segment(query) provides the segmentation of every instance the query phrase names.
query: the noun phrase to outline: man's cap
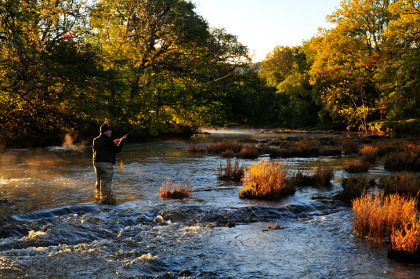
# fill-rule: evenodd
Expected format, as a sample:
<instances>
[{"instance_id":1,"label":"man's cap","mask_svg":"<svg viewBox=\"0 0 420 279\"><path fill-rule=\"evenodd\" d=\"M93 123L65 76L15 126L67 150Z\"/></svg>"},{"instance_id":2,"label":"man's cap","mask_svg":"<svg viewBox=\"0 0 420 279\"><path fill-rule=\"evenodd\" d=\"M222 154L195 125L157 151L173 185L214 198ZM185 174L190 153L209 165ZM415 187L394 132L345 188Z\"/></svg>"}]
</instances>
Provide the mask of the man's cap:
<instances>
[{"instance_id":1,"label":"man's cap","mask_svg":"<svg viewBox=\"0 0 420 279\"><path fill-rule=\"evenodd\" d=\"M106 132L106 131L111 130L111 126L110 125L105 123L106 124L101 125L100 130L101 133Z\"/></svg>"}]
</instances>

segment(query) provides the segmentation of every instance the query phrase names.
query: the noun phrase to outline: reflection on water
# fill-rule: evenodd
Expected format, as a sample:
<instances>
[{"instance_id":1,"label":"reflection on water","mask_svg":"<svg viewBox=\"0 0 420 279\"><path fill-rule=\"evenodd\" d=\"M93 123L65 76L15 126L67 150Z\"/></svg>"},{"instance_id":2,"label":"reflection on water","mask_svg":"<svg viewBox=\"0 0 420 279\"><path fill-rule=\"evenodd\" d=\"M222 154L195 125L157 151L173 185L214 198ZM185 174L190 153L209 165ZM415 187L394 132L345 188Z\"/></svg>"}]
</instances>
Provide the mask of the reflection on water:
<instances>
[{"instance_id":1,"label":"reflection on water","mask_svg":"<svg viewBox=\"0 0 420 279\"><path fill-rule=\"evenodd\" d=\"M113 186L113 195L116 205L98 204L99 197L95 187L95 178L89 148L56 147L43 150L10 150L0 156L0 277L5 278L154 278L158 277L175 278L402 278L418 276L419 266L410 266L389 262L386 257L387 250L385 245L374 245L354 237L351 224L351 210L328 198L341 188L340 183L347 174L342 170L349 157L294 158L282 160L292 170L310 171L315 169L320 161L333 167L336 174L330 189L301 188L292 196L277 202L242 200L237 196L241 183L221 181L217 179L217 167L227 160L221 157L186 153L189 144L202 144L225 138L251 137L263 139L280 135L255 133L222 133L198 136L190 140L163 141L128 143L118 157ZM187 181L194 187L190 197L183 200L160 200L159 189L168 177L175 183ZM379 177L387 174L379 164L368 174ZM241 165L247 166L258 160L241 160ZM279 224L284 229L274 230L267 228ZM313 199L322 196L326 199Z\"/></svg>"}]
</instances>

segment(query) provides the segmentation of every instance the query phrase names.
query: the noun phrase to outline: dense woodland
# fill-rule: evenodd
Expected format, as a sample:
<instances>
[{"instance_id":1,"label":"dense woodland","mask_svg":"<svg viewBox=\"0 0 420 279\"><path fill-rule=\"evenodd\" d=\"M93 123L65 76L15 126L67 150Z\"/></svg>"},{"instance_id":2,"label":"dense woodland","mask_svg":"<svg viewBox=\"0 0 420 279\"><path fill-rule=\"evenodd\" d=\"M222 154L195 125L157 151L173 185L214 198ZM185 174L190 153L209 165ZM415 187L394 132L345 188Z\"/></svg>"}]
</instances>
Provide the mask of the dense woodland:
<instances>
[{"instance_id":1,"label":"dense woodland","mask_svg":"<svg viewBox=\"0 0 420 279\"><path fill-rule=\"evenodd\" d=\"M341 129L418 133L420 129L420 1L411 0L343 0L339 8L326 19L335 27L319 31L317 35L298 46L276 46L261 63L252 64L246 47L239 42L234 34L228 34L225 30L212 28L195 10L194 4L184 0L101 0L95 1L73 0L0 0L0 125L3 143L36 144L46 136L59 139L68 133L85 137L97 134L99 125L106 121L117 127L119 132L128 131L139 137L179 134L187 135L204 126L223 126L235 124L262 127Z\"/></svg>"}]
</instances>

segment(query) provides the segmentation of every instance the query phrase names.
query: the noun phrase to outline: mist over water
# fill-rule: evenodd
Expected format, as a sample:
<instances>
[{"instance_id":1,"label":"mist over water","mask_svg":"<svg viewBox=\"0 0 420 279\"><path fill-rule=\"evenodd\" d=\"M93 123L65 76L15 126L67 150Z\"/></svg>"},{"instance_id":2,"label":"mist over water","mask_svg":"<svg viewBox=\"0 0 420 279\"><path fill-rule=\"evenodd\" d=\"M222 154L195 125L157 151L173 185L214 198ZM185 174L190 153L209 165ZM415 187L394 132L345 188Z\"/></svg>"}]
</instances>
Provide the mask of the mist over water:
<instances>
[{"instance_id":1,"label":"mist over water","mask_svg":"<svg viewBox=\"0 0 420 279\"><path fill-rule=\"evenodd\" d=\"M240 278L404 278L420 276L419 266L395 263L387 260L387 246L373 244L355 237L352 231L351 210L330 198L341 188L340 183L344 176L343 167L348 157L293 158L282 160L291 170L312 171L320 161L333 166L336 174L329 189L302 187L294 195L277 202L242 200L237 197L242 183L217 180L217 167L226 163L226 158L201 154L189 154L186 150L190 144L204 144L224 138L252 137L261 139L279 136L256 131L240 132L217 131L209 135L198 136L190 140L156 141L140 143L127 143L117 160L113 188L117 205L98 205L95 192L95 177L92 165L90 147L76 148L72 144L40 150L7 150L0 157L0 278ZM162 200L159 196L159 188L168 177L176 184L187 180L193 187L190 197L182 200ZM387 173L378 164L368 174L379 177ZM255 160L240 160L241 165L247 166L269 157L263 156ZM277 224L281 227L276 230L267 228Z\"/></svg>"}]
</instances>

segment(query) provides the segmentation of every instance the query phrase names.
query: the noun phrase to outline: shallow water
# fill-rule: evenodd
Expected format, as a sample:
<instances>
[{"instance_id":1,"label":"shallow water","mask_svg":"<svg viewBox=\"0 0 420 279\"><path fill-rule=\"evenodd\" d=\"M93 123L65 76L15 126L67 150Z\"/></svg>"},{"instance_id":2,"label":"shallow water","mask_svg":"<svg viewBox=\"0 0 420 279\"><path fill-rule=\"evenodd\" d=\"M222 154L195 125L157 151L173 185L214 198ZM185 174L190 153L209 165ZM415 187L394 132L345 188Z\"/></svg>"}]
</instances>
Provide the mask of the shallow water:
<instances>
[{"instance_id":1,"label":"shallow water","mask_svg":"<svg viewBox=\"0 0 420 279\"><path fill-rule=\"evenodd\" d=\"M387 247L358 239L352 234L351 209L333 200L331 196L341 188L340 183L345 174L342 169L348 157L294 158L282 160L292 170L311 170L321 161L334 167L336 174L330 189L299 188L295 195L276 202L267 202L238 199L241 183L218 181L217 167L226 164L226 158L201 154L192 155L185 151L190 144L203 144L222 138L252 137L257 138L279 137L277 135L248 132L224 133L219 131L210 135L200 136L190 140L158 141L127 144L119 155L113 186L116 206L97 204L94 186L95 180L89 151L80 151L67 147L54 147L44 150L9 150L0 157L0 238L0 278L181 278L413 278L420 276L419 266L397 263L387 260ZM159 188L168 177L177 185L188 181L194 189L189 198L181 200L162 200L159 196ZM387 174L379 164L368 174L377 177ZM269 157L263 156L257 160L239 160L245 166ZM280 229L267 229L278 224Z\"/></svg>"}]
</instances>

